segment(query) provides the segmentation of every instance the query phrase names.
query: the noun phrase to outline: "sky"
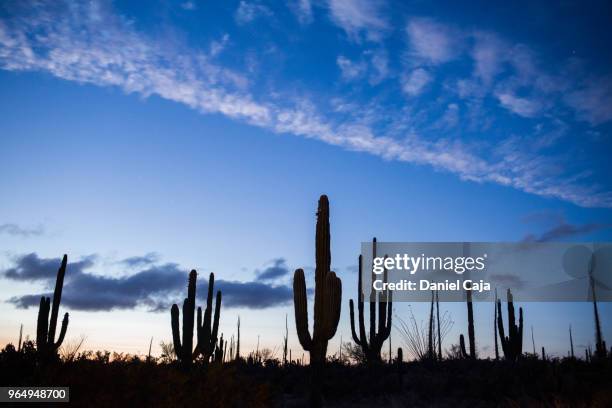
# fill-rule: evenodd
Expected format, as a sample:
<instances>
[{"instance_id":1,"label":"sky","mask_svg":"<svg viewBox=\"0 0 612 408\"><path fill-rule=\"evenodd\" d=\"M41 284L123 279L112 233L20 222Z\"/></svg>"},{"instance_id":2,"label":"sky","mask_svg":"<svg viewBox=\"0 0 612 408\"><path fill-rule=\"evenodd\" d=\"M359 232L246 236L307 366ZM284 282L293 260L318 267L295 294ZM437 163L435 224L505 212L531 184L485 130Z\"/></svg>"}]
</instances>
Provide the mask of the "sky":
<instances>
[{"instance_id":1,"label":"sky","mask_svg":"<svg viewBox=\"0 0 612 408\"><path fill-rule=\"evenodd\" d=\"M315 214L318 196L328 194L331 203L332 265L344 283L341 324L329 350L350 339L348 300L356 294L356 265L361 243L375 236L382 241L612 241L612 89L609 2L521 2L510 5L476 2L307 1L277 2L250 1L24 2L8 0L0 3L0 344L16 341L21 323L29 336L34 336L37 298L51 290L62 253L70 256L62 307L71 313L67 342L86 336L85 348L145 353L150 341L170 341L169 306L184 299L188 271L198 269L200 304L210 271L223 295L220 331L230 337L240 314L243 350L255 347L259 336L261 346L279 350L288 314L290 346L299 357L301 350L294 330L291 282L294 268L305 268L308 287L313 288ZM533 326L536 340L552 355L566 355L568 324L573 324L575 345L593 345L592 307L588 304L532 304L525 304L526 327ZM492 305L478 303L476 332L482 356L491 354ZM465 304L444 304L455 323L444 344L450 347L466 329ZM426 318L426 305L412 305L418 320ZM408 304L397 304L395 312L406 321ZM612 337L612 327L602 318L605 336ZM401 334L394 328L393 345L401 344ZM609 304L600 305L604 317L612 312Z\"/></svg>"}]
</instances>

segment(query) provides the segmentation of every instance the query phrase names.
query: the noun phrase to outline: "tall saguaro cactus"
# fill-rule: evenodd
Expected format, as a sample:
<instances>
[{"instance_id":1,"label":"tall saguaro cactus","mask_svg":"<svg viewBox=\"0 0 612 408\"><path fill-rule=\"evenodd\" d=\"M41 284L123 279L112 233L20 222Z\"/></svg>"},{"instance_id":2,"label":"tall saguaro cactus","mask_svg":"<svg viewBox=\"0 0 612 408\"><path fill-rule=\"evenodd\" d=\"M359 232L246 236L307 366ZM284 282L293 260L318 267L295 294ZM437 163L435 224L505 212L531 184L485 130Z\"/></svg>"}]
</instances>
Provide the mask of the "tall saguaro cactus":
<instances>
[{"instance_id":1,"label":"tall saguaro cactus","mask_svg":"<svg viewBox=\"0 0 612 408\"><path fill-rule=\"evenodd\" d=\"M316 261L315 276L314 325L312 337L309 331L308 324L308 317L307 296L304 273L303 269L296 269L294 276L293 289L296 327L299 341L303 348L310 353L311 364L318 366L324 363L327 349L328 341L335 335L340 317L341 303L341 281L334 272L330 270L331 264L329 211L329 202L327 196L323 195L319 198L316 228Z\"/></svg>"},{"instance_id":2,"label":"tall saguaro cactus","mask_svg":"<svg viewBox=\"0 0 612 408\"><path fill-rule=\"evenodd\" d=\"M377 300L376 293L370 300L370 308L369 341L366 333L364 303L362 292L363 285L362 278L362 255L359 256L358 287L357 291L359 334L358 336L355 327L354 304L351 298L349 304L351 328L352 336L355 343L360 346L368 363L376 363L381 361L381 350L384 342L388 339L391 332L392 312L392 295L388 290L382 293ZM372 243L373 259L376 258L376 238L374 238ZM376 331L376 307L378 303L378 334ZM387 272L385 268L384 275L384 281L387 282Z\"/></svg>"},{"instance_id":3,"label":"tall saguaro cactus","mask_svg":"<svg viewBox=\"0 0 612 408\"><path fill-rule=\"evenodd\" d=\"M57 274L52 306L50 298L45 296L41 297L38 315L37 326L37 337L36 344L39 357L44 361L56 354L64 339L67 329L69 318L69 314L65 313L61 326L60 333L56 342L55 336L63 286L67 263L67 255L65 254L63 258ZM49 321L49 313L51 310L51 315Z\"/></svg>"},{"instance_id":4,"label":"tall saguaro cactus","mask_svg":"<svg viewBox=\"0 0 612 408\"><path fill-rule=\"evenodd\" d=\"M194 318L197 274L196 270L192 270L189 275L188 286L188 294L183 303L183 322L182 326L183 330L182 343L181 340L179 325L179 310L177 304L173 304L171 308L171 324L173 337L173 341L175 353L179 361L184 368L189 368L194 357L193 348L193 338Z\"/></svg>"},{"instance_id":5,"label":"tall saguaro cactus","mask_svg":"<svg viewBox=\"0 0 612 408\"><path fill-rule=\"evenodd\" d=\"M198 340L196 352L202 354L205 362L208 362L215 351L215 347L217 342L217 338L220 314L222 296L221 291L217 291L216 298L214 316L212 310L212 302L214 287L214 273L210 273L208 285L207 302L206 308L204 314L204 319L202 323L202 312L201 307L198 307L197 314L197 338Z\"/></svg>"},{"instance_id":6,"label":"tall saguaro cactus","mask_svg":"<svg viewBox=\"0 0 612 408\"><path fill-rule=\"evenodd\" d=\"M508 336L505 335L501 305L501 300L498 299L497 303L498 313L498 319L497 321L499 334L503 352L506 359L511 361L515 361L522 356L523 338L523 313L522 306L519 310L519 326L516 325L515 316L515 311L513 303L513 297L509 288L507 294L508 324Z\"/></svg>"}]
</instances>

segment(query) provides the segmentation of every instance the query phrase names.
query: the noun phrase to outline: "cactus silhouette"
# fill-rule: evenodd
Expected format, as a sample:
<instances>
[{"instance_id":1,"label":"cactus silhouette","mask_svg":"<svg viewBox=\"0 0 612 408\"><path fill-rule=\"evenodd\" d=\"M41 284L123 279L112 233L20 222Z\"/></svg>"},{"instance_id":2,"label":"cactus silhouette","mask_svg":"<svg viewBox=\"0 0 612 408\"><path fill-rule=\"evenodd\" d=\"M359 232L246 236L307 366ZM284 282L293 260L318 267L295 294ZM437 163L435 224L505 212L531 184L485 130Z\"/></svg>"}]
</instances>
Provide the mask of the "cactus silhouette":
<instances>
[{"instance_id":1,"label":"cactus silhouette","mask_svg":"<svg viewBox=\"0 0 612 408\"><path fill-rule=\"evenodd\" d=\"M67 255L65 254L63 258L57 274L52 306L50 298L45 296L41 297L39 308L37 323L37 332L36 345L39 357L42 361L46 361L55 356L64 339L67 329L69 318L69 314L65 313L57 341L54 340L55 336L63 286L63 283L67 265ZM51 315L49 320L49 314L51 308Z\"/></svg>"},{"instance_id":2,"label":"cactus silhouette","mask_svg":"<svg viewBox=\"0 0 612 408\"><path fill-rule=\"evenodd\" d=\"M603 339L601 328L598 308L595 290L595 284L592 272L593 264L593 259L591 259L589 266L589 273L590 285L592 296L593 307L594 311L595 329L595 338L596 342L595 347L595 358L605 358L607 354L607 348L606 343Z\"/></svg>"},{"instance_id":3,"label":"cactus silhouette","mask_svg":"<svg viewBox=\"0 0 612 408\"><path fill-rule=\"evenodd\" d=\"M494 330L494 342L495 360L499 360L498 335L497 337L497 303L498 299L497 292L497 288L495 289L494 310L494 318L493 322Z\"/></svg>"},{"instance_id":4,"label":"cactus silhouette","mask_svg":"<svg viewBox=\"0 0 612 408\"><path fill-rule=\"evenodd\" d=\"M194 319L197 273L194 269L189 273L188 286L188 296L184 299L183 306L183 330L182 343L181 340L179 325L179 310L177 304L173 304L171 308L171 324L174 348L176 356L183 368L187 369L191 366L193 359L197 354L192 351L193 347L193 337Z\"/></svg>"},{"instance_id":5,"label":"cactus silhouette","mask_svg":"<svg viewBox=\"0 0 612 408\"><path fill-rule=\"evenodd\" d=\"M206 308L204 314L204 319L202 322L202 312L201 307L198 307L197 312L197 340L198 338L196 353L202 353L205 363L208 362L215 351L215 347L217 343L217 339L222 297L221 291L217 291L214 315L213 318L212 303L214 287L214 273L210 273L209 277Z\"/></svg>"},{"instance_id":6,"label":"cactus silhouette","mask_svg":"<svg viewBox=\"0 0 612 408\"><path fill-rule=\"evenodd\" d=\"M227 343L223 338L223 334L222 333L219 339L218 344L215 345L214 356L214 361L217 363L223 363L225 360L225 355L226 351Z\"/></svg>"},{"instance_id":7,"label":"cactus silhouette","mask_svg":"<svg viewBox=\"0 0 612 408\"><path fill-rule=\"evenodd\" d=\"M312 337L309 331L308 324L308 317L307 296L304 273L302 269L295 270L293 285L295 317L298 339L303 348L310 353L311 379L310 407L321 407L321 371L325 362L328 342L336 332L340 316L341 306L341 281L330 268L331 264L329 213L329 204L327 196L321 195L318 204L315 241L316 253L314 309L314 324Z\"/></svg>"},{"instance_id":8,"label":"cactus silhouette","mask_svg":"<svg viewBox=\"0 0 612 408\"><path fill-rule=\"evenodd\" d=\"M373 297L370 300L370 308L369 343L365 328L365 317L364 304L362 292L363 285L362 278L362 255L359 256L358 287L357 291L359 336L355 329L354 302L350 299L349 304L351 331L354 342L361 348L368 363L376 363L381 361L381 351L384 341L390 336L392 325L392 296L388 291L381 293L379 298L376 297L376 293L372 293ZM376 238L374 238L372 244L373 259L376 258ZM378 303L378 334L376 331L376 307ZM385 268L383 279L385 283L387 280L387 272Z\"/></svg>"},{"instance_id":9,"label":"cactus silhouette","mask_svg":"<svg viewBox=\"0 0 612 408\"><path fill-rule=\"evenodd\" d=\"M523 313L522 306L519 310L519 326L516 325L515 317L515 313L512 294L509 288L507 294L508 324L508 336L505 335L501 305L501 300L498 299L497 303L498 313L498 319L497 321L499 334L503 352L506 359L511 361L515 361L522 356L523 338Z\"/></svg>"},{"instance_id":10,"label":"cactus silhouette","mask_svg":"<svg viewBox=\"0 0 612 408\"><path fill-rule=\"evenodd\" d=\"M314 316L314 329L311 337L308 326L307 297L304 273L302 269L295 270L293 286L296 327L299 341L303 348L310 353L311 364L322 364L325 360L328 341L335 335L340 317L341 303L341 281L330 268L331 263L329 213L329 204L327 196L323 195L319 198L316 228L316 254Z\"/></svg>"},{"instance_id":11,"label":"cactus silhouette","mask_svg":"<svg viewBox=\"0 0 612 408\"><path fill-rule=\"evenodd\" d=\"M240 316L238 316L237 325L237 333L236 350L236 354L235 359L238 360L240 359Z\"/></svg>"},{"instance_id":12,"label":"cactus silhouette","mask_svg":"<svg viewBox=\"0 0 612 408\"><path fill-rule=\"evenodd\" d=\"M468 356L467 352L466 351L464 335L462 334L460 334L460 350L462 358L467 358Z\"/></svg>"},{"instance_id":13,"label":"cactus silhouette","mask_svg":"<svg viewBox=\"0 0 612 408\"><path fill-rule=\"evenodd\" d=\"M476 359L475 339L474 322L473 311L472 290L466 290L466 299L468 318L468 328L469 350L469 355L465 354L464 358L468 357L472 359Z\"/></svg>"}]
</instances>

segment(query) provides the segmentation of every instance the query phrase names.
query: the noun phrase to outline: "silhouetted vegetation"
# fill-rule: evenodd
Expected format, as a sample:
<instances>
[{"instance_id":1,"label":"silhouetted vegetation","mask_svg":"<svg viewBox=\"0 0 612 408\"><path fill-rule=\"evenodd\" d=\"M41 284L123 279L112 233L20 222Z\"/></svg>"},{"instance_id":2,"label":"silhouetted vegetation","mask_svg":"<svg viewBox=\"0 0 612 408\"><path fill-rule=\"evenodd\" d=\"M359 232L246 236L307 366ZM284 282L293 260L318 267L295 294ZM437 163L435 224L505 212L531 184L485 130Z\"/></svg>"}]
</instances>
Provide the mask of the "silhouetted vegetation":
<instances>
[{"instance_id":1,"label":"silhouetted vegetation","mask_svg":"<svg viewBox=\"0 0 612 408\"><path fill-rule=\"evenodd\" d=\"M4 385L66 385L71 387L71 401L78 406L177 406L196 405L211 407L300 407L308 404L309 386L308 380L309 368L294 361L282 365L280 360L272 358L260 361L237 360L223 364L214 362L205 365L202 361L194 361L189 374L182 370L179 362L147 361L146 357L107 352L82 351L71 361L59 361L43 367L38 366L34 342L26 341L19 352L9 344L0 353L0 382ZM332 407L357 407L394 405L399 406L524 406L528 405L585 406L609 406L612 402L612 361L606 359L589 362L570 358L541 360L530 355L516 362L488 360L446 360L442 362L402 362L403 353L399 349L392 365L382 363L376 366L344 363L330 359L321 373L321 391L322 405Z\"/></svg>"},{"instance_id":2,"label":"silhouetted vegetation","mask_svg":"<svg viewBox=\"0 0 612 408\"><path fill-rule=\"evenodd\" d=\"M181 333L178 304L171 307L172 343L161 342L161 357L151 356L152 337L146 357L106 351L80 351L85 338L62 345L68 327L68 313L64 316L57 342L55 336L67 259L65 255L58 271L52 305L49 297L41 297L35 343L23 337L22 325L17 348L8 343L0 353L0 384L10 386L69 386L71 403L88 407L122 405L145 406L269 407L327 406L331 407L400 406L612 406L612 352L608 353L602 334L594 287L591 279L595 324L595 353L586 347L584 361L575 357L571 325L569 330L570 348L567 358L556 358L541 346L541 356L536 355L532 329L533 353L523 353L523 309L519 308L518 326L511 291L507 290L507 336L504 326L501 300L495 296L494 315L495 359L479 359L477 355L471 292L467 291L469 353L462 333L459 344L450 345L443 357L442 342L454 322L446 312L441 315L437 293L432 292L428 324L418 324L412 312L408 324L397 315L395 322L413 361L404 361L403 349L398 347L395 361L391 357L391 343L387 362L380 357L383 343L389 339L392 319L392 299L390 293L370 298L369 333L366 332L364 300L362 296L362 257L359 258L358 294L358 333L355 324L353 299L349 304L353 342L341 343L337 354L327 356L328 341L335 335L340 317L342 288L340 279L331 270L329 203L326 196L321 196L318 205L315 242L316 254L314 301L314 327L311 335L309 328L306 284L303 269L295 270L293 287L296 328L300 344L310 355L310 365L305 366L304 355L294 360L288 345L289 330L286 318L283 343L279 349L259 348L247 354L246 360L240 356L240 317L237 323L237 336L228 340L218 334L222 295L218 290L213 314L214 274L209 275L206 309L196 308L197 271L189 273L187 295L183 303ZM505 359L500 361L497 345L498 334ZM197 343L193 345L195 318ZM373 250L376 257L376 243L374 239ZM283 359L275 358L278 350Z\"/></svg>"}]
</instances>

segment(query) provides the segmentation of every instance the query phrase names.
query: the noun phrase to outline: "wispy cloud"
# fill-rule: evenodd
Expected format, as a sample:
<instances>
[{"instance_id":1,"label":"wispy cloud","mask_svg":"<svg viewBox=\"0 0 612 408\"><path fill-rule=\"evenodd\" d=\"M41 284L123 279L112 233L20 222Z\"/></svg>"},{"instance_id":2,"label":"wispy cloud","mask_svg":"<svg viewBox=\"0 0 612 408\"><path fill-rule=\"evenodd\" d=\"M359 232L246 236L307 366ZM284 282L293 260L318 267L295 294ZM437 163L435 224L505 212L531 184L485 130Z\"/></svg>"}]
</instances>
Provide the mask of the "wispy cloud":
<instances>
[{"instance_id":1,"label":"wispy cloud","mask_svg":"<svg viewBox=\"0 0 612 408\"><path fill-rule=\"evenodd\" d=\"M98 311L144 307L151 311L167 311L171 304L183 299L188 270L175 263L154 263L149 255L126 258L125 262L131 266L141 265L139 271L119 277L90 272L97 267L95 254L75 262L68 263L62 298L62 303L72 310ZM262 272L264 279L249 282L227 281L217 277L215 281L215 288L223 292L223 307L247 307L259 309L283 305L292 300L292 291L289 286L269 283L285 273L286 267L282 259ZM52 289L61 258L41 258L35 252L14 258L14 265L1 273L5 278L18 281L39 281ZM41 295L50 296L49 292L13 297L8 301L21 309L39 305ZM206 287L208 274L201 274L198 281L200 288ZM198 298L203 299L206 295L206 290L198 290Z\"/></svg>"},{"instance_id":2,"label":"wispy cloud","mask_svg":"<svg viewBox=\"0 0 612 408\"><path fill-rule=\"evenodd\" d=\"M331 18L334 23L343 29L351 40L355 41L359 41L363 34L369 41L379 41L389 29L389 25L381 10L382 6L381 1L361 0L329 0L328 4Z\"/></svg>"},{"instance_id":3,"label":"wispy cloud","mask_svg":"<svg viewBox=\"0 0 612 408\"><path fill-rule=\"evenodd\" d=\"M521 97L516 96L510 93L503 93L503 92L496 95L501 105L518 115L529 118L535 117L539 113L541 109L541 105L536 101Z\"/></svg>"},{"instance_id":4,"label":"wispy cloud","mask_svg":"<svg viewBox=\"0 0 612 408\"><path fill-rule=\"evenodd\" d=\"M0 234L4 234L16 237L24 237L24 238L43 235L45 231L42 225L39 225L35 227L23 227L17 224L11 223L0 224Z\"/></svg>"},{"instance_id":5,"label":"wispy cloud","mask_svg":"<svg viewBox=\"0 0 612 408\"><path fill-rule=\"evenodd\" d=\"M410 47L410 56L415 59L416 63L438 64L447 62L458 55L463 44L458 38L460 33L447 26L425 18L416 18L409 21L406 29Z\"/></svg>"},{"instance_id":6,"label":"wispy cloud","mask_svg":"<svg viewBox=\"0 0 612 408\"><path fill-rule=\"evenodd\" d=\"M401 77L402 79L402 89L406 94L410 96L414 96L419 95L432 80L432 75L426 70L422 68L418 68Z\"/></svg>"},{"instance_id":7,"label":"wispy cloud","mask_svg":"<svg viewBox=\"0 0 612 408\"><path fill-rule=\"evenodd\" d=\"M529 234L523 238L522 242L547 242L556 241L589 234L600 230L612 228L612 223L604 224L606 223L571 224L563 221L540 234Z\"/></svg>"},{"instance_id":8,"label":"wispy cloud","mask_svg":"<svg viewBox=\"0 0 612 408\"><path fill-rule=\"evenodd\" d=\"M582 86L566 95L565 100L569 106L575 109L579 116L593 125L597 125L608 122L612 120L612 76L608 77L595 79L590 79Z\"/></svg>"},{"instance_id":9,"label":"wispy cloud","mask_svg":"<svg viewBox=\"0 0 612 408\"><path fill-rule=\"evenodd\" d=\"M238 8L235 13L235 19L238 24L246 24L251 22L260 17L269 17L273 15L272 11L266 6L257 2L250 2L242 0L239 4Z\"/></svg>"},{"instance_id":10,"label":"wispy cloud","mask_svg":"<svg viewBox=\"0 0 612 408\"><path fill-rule=\"evenodd\" d=\"M358 61L354 62L342 55L337 57L336 63L340 69L342 78L349 81L356 79L362 76L367 70L367 66L362 61Z\"/></svg>"},{"instance_id":11,"label":"wispy cloud","mask_svg":"<svg viewBox=\"0 0 612 408\"><path fill-rule=\"evenodd\" d=\"M190 10L188 11L196 10L197 6L196 6L195 2L191 1L186 1L182 3L181 4L181 8L183 8L185 10Z\"/></svg>"},{"instance_id":12,"label":"wispy cloud","mask_svg":"<svg viewBox=\"0 0 612 408\"><path fill-rule=\"evenodd\" d=\"M313 20L313 14L312 5L310 0L294 0L287 3L290 9L296 16L300 24L310 24Z\"/></svg>"},{"instance_id":13,"label":"wispy cloud","mask_svg":"<svg viewBox=\"0 0 612 408\"><path fill-rule=\"evenodd\" d=\"M146 97L154 95L183 104L202 113L216 113L279 133L285 133L317 140L349 150L366 152L385 159L427 166L455 174L462 180L495 183L545 197L552 197L588 207L612 207L612 193L588 181L581 172L573 174L562 168L547 164L547 160L533 152L525 152L516 147L502 151L494 147L498 142L473 144L445 136L433 138L421 134L423 128L407 108L394 109L374 101L363 104L353 99L351 110L340 112L330 105L346 95L301 95L296 98L290 90L284 95L281 84L275 84L274 97L265 92L253 93L252 80L238 70L219 64L212 44L208 53L192 49L181 43L163 44L136 30L132 21L114 13L109 4L93 1L86 3L41 2L6 6L7 10L0 19L0 68L13 71L43 71L62 79L101 86L111 86ZM409 23L410 49L428 71L455 57L465 44L454 45L460 35L453 36L454 30L431 20L416 19ZM388 26L378 3L331 1L329 7L333 20L352 37L365 35L369 39L380 39ZM519 47L514 49L512 59L522 70L512 78L520 85L533 63ZM425 87L422 79L408 86L408 92L416 93ZM244 21L250 19L249 2L244 5ZM548 89L552 80L537 84L538 89ZM509 92L514 89L507 83L502 90ZM385 64L380 59L379 66L383 72ZM523 107L523 114L534 110Z\"/></svg>"}]
</instances>

